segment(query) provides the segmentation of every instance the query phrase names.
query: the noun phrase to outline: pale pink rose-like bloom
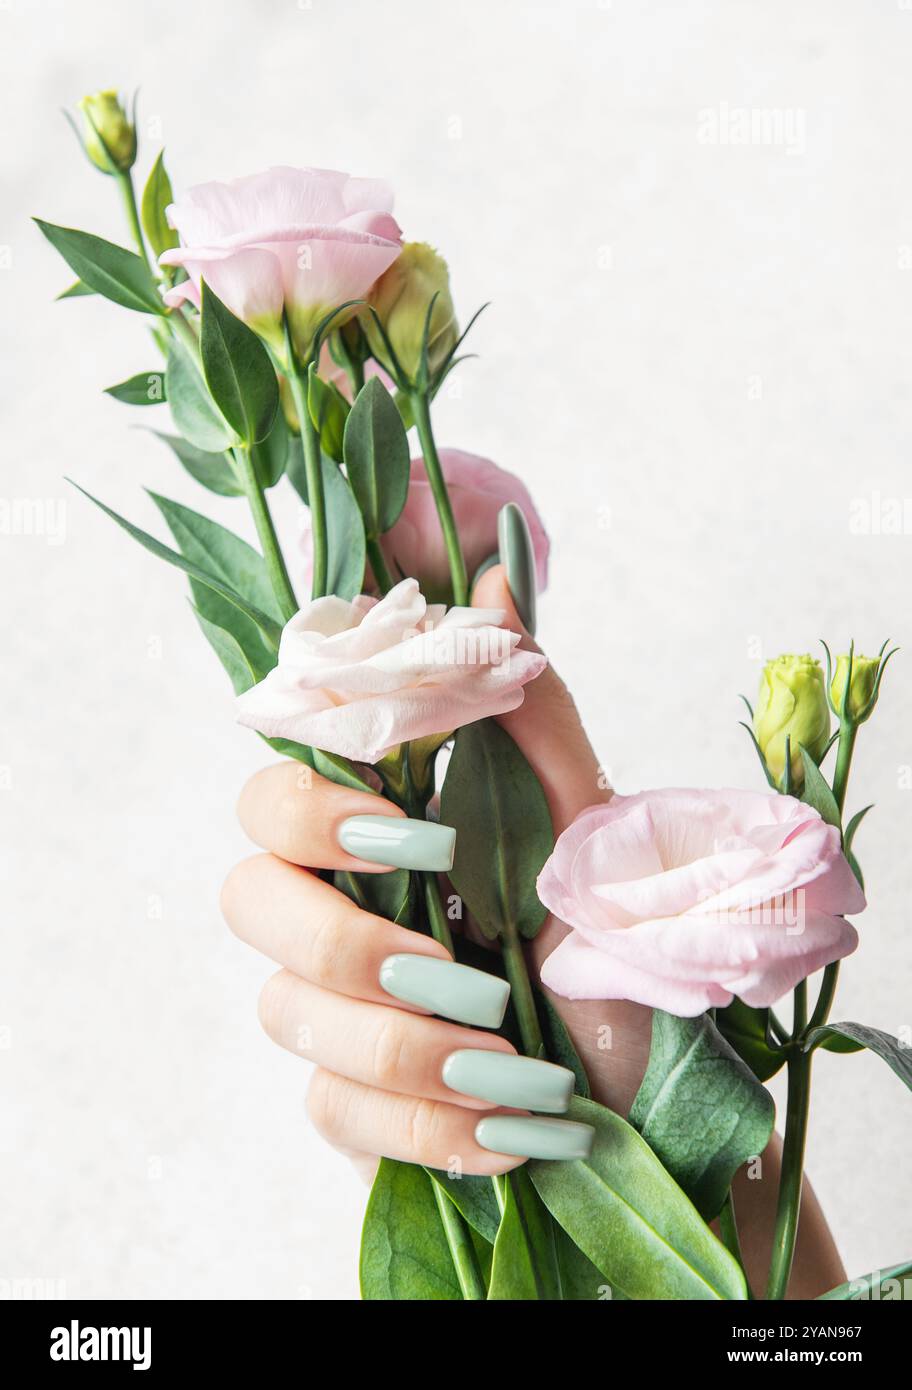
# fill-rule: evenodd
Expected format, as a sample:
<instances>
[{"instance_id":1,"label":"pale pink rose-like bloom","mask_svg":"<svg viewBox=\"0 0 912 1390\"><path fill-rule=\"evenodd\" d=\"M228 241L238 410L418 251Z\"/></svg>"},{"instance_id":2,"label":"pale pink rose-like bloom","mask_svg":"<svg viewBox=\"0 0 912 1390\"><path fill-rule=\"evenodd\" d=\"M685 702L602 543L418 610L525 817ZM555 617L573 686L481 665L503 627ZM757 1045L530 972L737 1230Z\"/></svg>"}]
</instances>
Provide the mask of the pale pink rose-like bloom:
<instances>
[{"instance_id":1,"label":"pale pink rose-like bloom","mask_svg":"<svg viewBox=\"0 0 912 1390\"><path fill-rule=\"evenodd\" d=\"M401 742L448 731L480 719L513 710L524 701L523 686L543 671L547 658L537 653L516 650L520 638L502 627L503 611L427 605L414 578L401 581L381 601L362 594L350 602L331 596L312 600L283 628L277 665L264 680L238 698L239 722L270 737L283 737L361 762L374 762Z\"/></svg>"},{"instance_id":2,"label":"pale pink rose-like bloom","mask_svg":"<svg viewBox=\"0 0 912 1390\"><path fill-rule=\"evenodd\" d=\"M326 170L277 167L227 183L212 182L195 186L166 210L170 225L179 232L182 245L161 255L160 264L183 267L190 277L164 294L171 307L188 299L198 306L202 278L229 309L268 341L278 354L283 354L283 308L287 310L297 352L306 357L319 321L346 300L361 299L401 252L401 232L392 214L392 191L387 183ZM336 327L356 312L354 308L334 321Z\"/></svg>"},{"instance_id":3,"label":"pale pink rose-like bloom","mask_svg":"<svg viewBox=\"0 0 912 1390\"><path fill-rule=\"evenodd\" d=\"M568 998L628 999L686 1017L730 1003L734 995L756 1008L770 1005L807 975L855 950L858 935L843 915L862 911L866 900L842 852L839 833L808 806L788 796L735 790L665 789L618 797L582 812L560 837L537 882L539 898L553 914L573 928L543 964L542 983Z\"/></svg>"},{"instance_id":4,"label":"pale pink rose-like bloom","mask_svg":"<svg viewBox=\"0 0 912 1390\"><path fill-rule=\"evenodd\" d=\"M449 447L438 452L464 554L469 579L497 549L497 516L507 501L520 505L529 526L535 559L538 593L547 588L549 540L527 487L519 478L487 459ZM418 577L424 590L436 596L447 591L450 583L450 571L435 503L421 457L411 461L410 485L405 508L393 528L380 539L383 551L392 572Z\"/></svg>"}]
</instances>

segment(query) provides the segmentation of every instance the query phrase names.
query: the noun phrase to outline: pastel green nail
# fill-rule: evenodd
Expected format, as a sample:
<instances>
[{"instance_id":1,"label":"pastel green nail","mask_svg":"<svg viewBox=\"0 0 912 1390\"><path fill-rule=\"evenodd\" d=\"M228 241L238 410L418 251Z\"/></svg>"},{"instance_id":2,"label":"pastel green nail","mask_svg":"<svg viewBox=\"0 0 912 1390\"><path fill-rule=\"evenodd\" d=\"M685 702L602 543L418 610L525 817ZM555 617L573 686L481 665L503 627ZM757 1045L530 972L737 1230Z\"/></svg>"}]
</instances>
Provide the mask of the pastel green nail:
<instances>
[{"instance_id":1,"label":"pastel green nail","mask_svg":"<svg viewBox=\"0 0 912 1390\"><path fill-rule=\"evenodd\" d=\"M338 841L347 853L369 862L401 868L445 872L453 867L456 833L454 828L434 822L382 815L367 814L350 817L338 827Z\"/></svg>"},{"instance_id":2,"label":"pastel green nail","mask_svg":"<svg viewBox=\"0 0 912 1390\"><path fill-rule=\"evenodd\" d=\"M594 1127L579 1122L534 1116L530 1117L497 1115L483 1118L475 1128L475 1137L478 1144L487 1150L503 1154L536 1159L555 1160L587 1159L591 1151L594 1135Z\"/></svg>"},{"instance_id":3,"label":"pastel green nail","mask_svg":"<svg viewBox=\"0 0 912 1390\"><path fill-rule=\"evenodd\" d=\"M505 568L507 581L519 616L530 635L534 635L536 623L536 587L535 560L529 528L523 511L517 504L510 502L503 507L498 516L498 542L501 561Z\"/></svg>"},{"instance_id":4,"label":"pastel green nail","mask_svg":"<svg viewBox=\"0 0 912 1390\"><path fill-rule=\"evenodd\" d=\"M509 1053L477 1049L463 1049L450 1054L445 1061L442 1072L444 1083L452 1090L499 1105L562 1114L568 1107L574 1086L574 1075L569 1069L544 1061Z\"/></svg>"},{"instance_id":5,"label":"pastel green nail","mask_svg":"<svg viewBox=\"0 0 912 1390\"><path fill-rule=\"evenodd\" d=\"M456 963L424 955L403 953L389 956L382 963L379 974L380 986L396 999L421 1006L452 1020L481 1027L499 1028L502 1023L510 991L508 982L486 972Z\"/></svg>"}]
</instances>

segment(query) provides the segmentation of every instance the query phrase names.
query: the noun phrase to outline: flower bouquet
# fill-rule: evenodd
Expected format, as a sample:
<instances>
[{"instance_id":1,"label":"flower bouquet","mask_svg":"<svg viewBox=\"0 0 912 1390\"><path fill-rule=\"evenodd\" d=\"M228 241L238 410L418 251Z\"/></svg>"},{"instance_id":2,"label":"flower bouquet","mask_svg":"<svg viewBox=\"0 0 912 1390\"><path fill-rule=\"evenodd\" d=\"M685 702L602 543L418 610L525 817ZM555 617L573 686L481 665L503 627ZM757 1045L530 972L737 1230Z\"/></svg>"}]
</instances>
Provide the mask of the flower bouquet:
<instances>
[{"instance_id":1,"label":"flower bouquet","mask_svg":"<svg viewBox=\"0 0 912 1390\"><path fill-rule=\"evenodd\" d=\"M441 1150L437 1164L409 1162L382 1141L364 1226L360 1281L365 1299L779 1300L786 1296L796 1243L813 1058L870 1048L909 1086L912 1066L900 1041L875 1028L830 1020L840 962L858 941L849 920L865 903L855 837L867 808L843 819L858 730L875 710L888 657L800 657L770 661L749 725L767 784L765 791L662 790L621 797L593 778L589 803L565 815L557 766L565 732L555 712L544 755L511 735L511 718L552 675L535 641L535 595L547 582L548 539L524 483L485 460L436 446L432 406L475 320L459 330L445 262L429 245L403 241L385 183L314 169L275 169L228 184L208 183L175 198L160 152L137 201L135 122L114 92L85 98L77 134L88 159L121 190L133 249L44 221L37 225L79 278L61 297L100 295L143 318L161 359L149 370L107 389L117 400L173 418L158 437L200 487L250 507L259 551L200 512L153 492L171 545L96 503L146 550L187 574L196 621L235 688L239 718L296 767L300 791L328 782L356 793L378 811L347 819L340 833L346 852L389 871L315 869L327 886L373 917L431 938L424 954L390 956L379 972L386 999L488 1029L492 1051L455 1051L443 1071L449 1087L482 1103L466 1149ZM601 1102L569 1000L626 1001L652 1011L649 1057L626 1114ZM786 1067L788 1096L768 1271L752 1286L739 1239L732 1180L761 1176L775 1118L767 1081ZM306 560L282 554L270 494L285 477L308 508ZM912 1263L830 1288L827 1300L896 1295ZM509 605L486 607L492 563L503 564ZM595 1045L611 1063L612 1027L604 1022ZM772 1007L791 991L789 1018Z\"/></svg>"}]
</instances>

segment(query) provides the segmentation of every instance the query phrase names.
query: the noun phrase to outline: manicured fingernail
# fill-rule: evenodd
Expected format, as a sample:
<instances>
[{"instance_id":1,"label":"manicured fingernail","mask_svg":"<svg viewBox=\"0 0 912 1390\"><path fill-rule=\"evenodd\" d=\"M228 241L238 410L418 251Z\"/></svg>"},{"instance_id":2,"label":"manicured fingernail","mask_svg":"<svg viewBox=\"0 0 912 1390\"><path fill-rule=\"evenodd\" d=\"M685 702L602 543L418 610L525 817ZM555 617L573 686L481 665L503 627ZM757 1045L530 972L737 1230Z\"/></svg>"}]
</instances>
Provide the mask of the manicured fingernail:
<instances>
[{"instance_id":1,"label":"manicured fingernail","mask_svg":"<svg viewBox=\"0 0 912 1390\"><path fill-rule=\"evenodd\" d=\"M382 988L397 999L424 1007L439 1015L456 1021L481 1027L499 1028L503 1020L510 991L509 983L489 973L453 962L423 955L402 953L387 957L380 966L379 980Z\"/></svg>"},{"instance_id":2,"label":"manicured fingernail","mask_svg":"<svg viewBox=\"0 0 912 1390\"><path fill-rule=\"evenodd\" d=\"M500 1105L559 1114L567 1110L574 1087L574 1075L569 1069L544 1061L509 1053L475 1049L463 1049L450 1054L445 1061L442 1072L444 1083L454 1091Z\"/></svg>"},{"instance_id":3,"label":"manicured fingernail","mask_svg":"<svg viewBox=\"0 0 912 1390\"><path fill-rule=\"evenodd\" d=\"M594 1135L594 1127L577 1122L536 1116L528 1117L499 1115L486 1117L479 1122L475 1129L476 1142L483 1148L498 1153L535 1159L558 1160L587 1159L591 1151Z\"/></svg>"},{"instance_id":4,"label":"manicured fingernail","mask_svg":"<svg viewBox=\"0 0 912 1390\"><path fill-rule=\"evenodd\" d=\"M401 868L446 872L453 867L456 833L454 828L434 822L390 816L368 814L350 817L339 826L338 839L342 848L351 855L373 863Z\"/></svg>"},{"instance_id":5,"label":"manicured fingernail","mask_svg":"<svg viewBox=\"0 0 912 1390\"><path fill-rule=\"evenodd\" d=\"M507 581L518 613L528 632L534 636L536 623L536 582L534 554L528 524L522 510L516 503L506 503L498 515L498 542L501 561L505 568Z\"/></svg>"}]
</instances>

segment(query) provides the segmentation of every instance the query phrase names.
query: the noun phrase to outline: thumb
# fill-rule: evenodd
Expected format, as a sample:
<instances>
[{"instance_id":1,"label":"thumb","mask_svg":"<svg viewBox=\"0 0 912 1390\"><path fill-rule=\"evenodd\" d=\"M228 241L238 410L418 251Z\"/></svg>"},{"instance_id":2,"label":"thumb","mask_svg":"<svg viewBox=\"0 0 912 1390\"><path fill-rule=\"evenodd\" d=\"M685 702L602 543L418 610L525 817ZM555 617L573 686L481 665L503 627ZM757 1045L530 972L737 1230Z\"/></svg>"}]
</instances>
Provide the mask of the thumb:
<instances>
[{"instance_id":1,"label":"thumb","mask_svg":"<svg viewBox=\"0 0 912 1390\"><path fill-rule=\"evenodd\" d=\"M537 775L546 794L556 837L585 808L601 801L608 801L612 794L581 722L573 699L555 670L549 665L537 678L524 687L524 702L519 708L499 717L498 721L514 740ZM514 604L503 565L495 565L479 578L472 595L472 606L501 609L505 615L503 625L521 636L521 649L542 651L524 627Z\"/></svg>"}]
</instances>

